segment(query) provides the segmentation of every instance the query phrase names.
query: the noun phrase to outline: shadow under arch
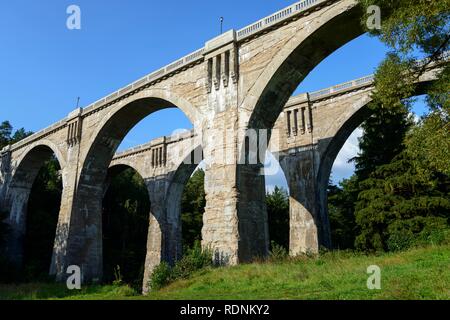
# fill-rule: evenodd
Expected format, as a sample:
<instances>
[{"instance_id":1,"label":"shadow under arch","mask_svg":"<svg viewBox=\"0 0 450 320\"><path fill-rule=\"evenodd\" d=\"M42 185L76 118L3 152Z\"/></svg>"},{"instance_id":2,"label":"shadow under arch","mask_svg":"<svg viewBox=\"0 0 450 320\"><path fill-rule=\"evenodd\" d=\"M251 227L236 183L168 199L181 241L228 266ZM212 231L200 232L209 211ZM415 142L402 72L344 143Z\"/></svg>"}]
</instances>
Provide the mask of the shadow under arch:
<instances>
[{"instance_id":1,"label":"shadow under arch","mask_svg":"<svg viewBox=\"0 0 450 320\"><path fill-rule=\"evenodd\" d=\"M128 103L115 108L119 109L106 119L93 137L88 150L82 162L77 188L72 211L68 241L67 265L81 265L83 276L83 282L98 281L102 278L102 252L101 239L102 235L101 224L102 200L105 180L110 163L118 147L127 134L139 121L155 112L163 109L180 107L174 101L182 103L181 111L188 109L192 111L187 116L192 123L196 121L194 114L195 108L183 100L172 96L168 92L150 91ZM149 97L150 93L155 93L157 97Z\"/></svg>"},{"instance_id":2,"label":"shadow under arch","mask_svg":"<svg viewBox=\"0 0 450 320\"><path fill-rule=\"evenodd\" d=\"M6 245L5 252L8 259L15 265L19 267L24 267L25 255L25 243L27 232L27 227L29 210L29 203L32 190L37 177L43 167L50 161L54 160L57 164L57 169L63 169L65 164L61 154L57 148L51 142L42 141L38 144L34 145L19 159L17 167L13 171L12 178L7 191L7 206L9 208L9 215L7 222L10 228L6 241ZM52 222L51 230L46 230L52 234L48 237L52 239L48 246L49 252L53 252L48 260L48 274L52 264L55 245L55 238L58 220L59 207L58 212L54 218L54 223ZM61 175L61 191L63 191L64 181L64 175Z\"/></svg>"},{"instance_id":3,"label":"shadow under arch","mask_svg":"<svg viewBox=\"0 0 450 320\"><path fill-rule=\"evenodd\" d=\"M141 286L145 264L150 208L150 201L149 192L142 174L131 165L119 164L110 167L104 187L102 218L102 237L104 281L111 282L119 276L124 282L135 286Z\"/></svg>"}]
</instances>

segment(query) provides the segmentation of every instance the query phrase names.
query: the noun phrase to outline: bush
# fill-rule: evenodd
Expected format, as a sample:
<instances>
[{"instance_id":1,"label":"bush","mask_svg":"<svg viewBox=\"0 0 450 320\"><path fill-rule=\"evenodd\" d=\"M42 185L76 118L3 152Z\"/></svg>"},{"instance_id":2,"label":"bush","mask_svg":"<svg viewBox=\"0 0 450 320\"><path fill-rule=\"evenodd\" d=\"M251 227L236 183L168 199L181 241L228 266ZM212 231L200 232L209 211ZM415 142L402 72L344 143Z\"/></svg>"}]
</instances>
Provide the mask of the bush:
<instances>
[{"instance_id":1,"label":"bush","mask_svg":"<svg viewBox=\"0 0 450 320\"><path fill-rule=\"evenodd\" d=\"M167 262L163 262L154 269L149 282L149 286L150 290L159 290L165 286L170 282L171 276L171 269L168 263Z\"/></svg>"},{"instance_id":2,"label":"bush","mask_svg":"<svg viewBox=\"0 0 450 320\"><path fill-rule=\"evenodd\" d=\"M193 248L187 250L187 254L171 268L166 262L162 262L153 272L149 284L150 290L159 290L170 283L176 280L189 278L196 271L213 266L212 259L212 252L209 250L203 250L201 247L200 242L196 242Z\"/></svg>"},{"instance_id":3,"label":"bush","mask_svg":"<svg viewBox=\"0 0 450 320\"><path fill-rule=\"evenodd\" d=\"M200 242L196 241L193 248L188 250L186 255L180 260L176 263L172 271L172 276L173 280L180 279L185 279L190 277L194 272L204 268L212 266L212 252L209 250L203 250L201 247Z\"/></svg>"},{"instance_id":4,"label":"bush","mask_svg":"<svg viewBox=\"0 0 450 320\"><path fill-rule=\"evenodd\" d=\"M387 242L388 250L393 252L402 251L409 249L414 243L414 236L412 232L408 230L404 229L395 232L390 235Z\"/></svg>"},{"instance_id":5,"label":"bush","mask_svg":"<svg viewBox=\"0 0 450 320\"><path fill-rule=\"evenodd\" d=\"M286 260L289 256L288 252L286 248L280 245L273 241L272 240L271 247L271 251L269 255L269 260L273 262L281 262Z\"/></svg>"},{"instance_id":6,"label":"bush","mask_svg":"<svg viewBox=\"0 0 450 320\"><path fill-rule=\"evenodd\" d=\"M403 251L415 246L426 245L438 245L444 243L448 238L448 229L447 219L439 217L416 217L402 221L397 221L388 227L389 237L387 242L388 250L391 251Z\"/></svg>"}]
</instances>

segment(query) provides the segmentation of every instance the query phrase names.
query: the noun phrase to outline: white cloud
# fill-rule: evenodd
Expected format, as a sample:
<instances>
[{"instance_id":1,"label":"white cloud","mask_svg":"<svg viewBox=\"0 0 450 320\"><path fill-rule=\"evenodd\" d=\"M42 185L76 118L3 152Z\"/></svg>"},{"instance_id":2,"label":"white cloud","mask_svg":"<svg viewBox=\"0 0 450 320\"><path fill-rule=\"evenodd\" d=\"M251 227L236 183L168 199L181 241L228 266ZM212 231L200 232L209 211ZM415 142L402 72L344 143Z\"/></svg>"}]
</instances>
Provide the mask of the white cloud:
<instances>
[{"instance_id":1,"label":"white cloud","mask_svg":"<svg viewBox=\"0 0 450 320\"><path fill-rule=\"evenodd\" d=\"M333 183L337 183L343 179L348 178L354 173L355 167L353 163L348 163L348 161L356 156L360 150L359 145L358 138L362 137L363 131L361 128L357 128L352 134L346 142L342 148L335 161L332 170L332 177Z\"/></svg>"}]
</instances>

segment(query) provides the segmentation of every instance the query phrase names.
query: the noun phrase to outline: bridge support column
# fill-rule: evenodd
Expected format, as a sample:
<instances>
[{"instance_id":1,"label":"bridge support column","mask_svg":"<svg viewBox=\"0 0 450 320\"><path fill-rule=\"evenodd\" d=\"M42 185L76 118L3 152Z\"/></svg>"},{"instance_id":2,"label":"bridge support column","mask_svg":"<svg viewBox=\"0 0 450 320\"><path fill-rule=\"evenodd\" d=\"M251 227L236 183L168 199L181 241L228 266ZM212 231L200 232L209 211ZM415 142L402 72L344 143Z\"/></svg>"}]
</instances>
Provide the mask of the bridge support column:
<instances>
[{"instance_id":1,"label":"bridge support column","mask_svg":"<svg viewBox=\"0 0 450 320\"><path fill-rule=\"evenodd\" d=\"M143 294L149 292L149 281L154 268L164 261L172 265L181 257L181 219L179 216L175 220L168 217L166 202L166 197L169 181L165 178L153 178L146 181L151 203L151 211L149 217L149 222L147 246L147 252L145 262L143 284Z\"/></svg>"},{"instance_id":2,"label":"bridge support column","mask_svg":"<svg viewBox=\"0 0 450 320\"><path fill-rule=\"evenodd\" d=\"M213 250L215 264L236 264L250 261L254 258L266 256L268 252L268 237L267 214L265 202L265 186L264 175L261 175L261 165L251 165L239 164L238 130L235 128L237 116L230 110L226 113L217 114L214 120L214 127L203 132L204 141L203 145L205 154L206 166L205 177L206 206L203 220L204 224L202 232L203 246Z\"/></svg>"},{"instance_id":3,"label":"bridge support column","mask_svg":"<svg viewBox=\"0 0 450 320\"><path fill-rule=\"evenodd\" d=\"M320 158L317 149L312 149L280 157L280 164L285 172L290 192L289 202L290 212L290 255L295 256L304 253L318 253L321 246L330 247L329 223L326 214L326 193L324 198L322 193L326 191L326 186L320 186L317 180L317 174Z\"/></svg>"},{"instance_id":4,"label":"bridge support column","mask_svg":"<svg viewBox=\"0 0 450 320\"><path fill-rule=\"evenodd\" d=\"M71 159L74 161L69 161L66 167L62 169L63 180L64 184L61 199L60 209L56 231L51 265L50 268L50 275L55 276L58 281L64 281L67 276L66 272L69 265L73 264L82 267L74 256L69 256L68 249L70 232L74 233L73 227L71 231L71 220L73 212L74 201L76 186L78 175L76 168L76 164L73 158L75 151L69 150L69 160Z\"/></svg>"}]
</instances>

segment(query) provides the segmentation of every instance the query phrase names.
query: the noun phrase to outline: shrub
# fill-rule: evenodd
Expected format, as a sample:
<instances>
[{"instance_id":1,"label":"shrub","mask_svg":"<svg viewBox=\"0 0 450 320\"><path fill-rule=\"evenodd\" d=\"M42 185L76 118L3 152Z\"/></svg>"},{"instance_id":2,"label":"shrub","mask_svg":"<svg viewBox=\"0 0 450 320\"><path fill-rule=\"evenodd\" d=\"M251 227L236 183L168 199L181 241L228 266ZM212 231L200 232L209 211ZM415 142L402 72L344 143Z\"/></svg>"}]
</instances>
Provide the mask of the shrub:
<instances>
[{"instance_id":1,"label":"shrub","mask_svg":"<svg viewBox=\"0 0 450 320\"><path fill-rule=\"evenodd\" d=\"M286 260L289 256L288 252L286 248L280 245L273 241L272 240L271 247L271 251L269 255L269 260L273 262L281 262Z\"/></svg>"},{"instance_id":2,"label":"shrub","mask_svg":"<svg viewBox=\"0 0 450 320\"><path fill-rule=\"evenodd\" d=\"M173 281L181 279L187 279L195 272L202 269L213 266L212 259L212 252L209 250L203 250L201 247L200 242L195 242L193 249L188 249L186 254L182 259L177 262L172 269L166 262L162 262L153 272L149 284L150 290L159 290Z\"/></svg>"},{"instance_id":3,"label":"shrub","mask_svg":"<svg viewBox=\"0 0 450 320\"><path fill-rule=\"evenodd\" d=\"M402 221L397 221L388 227L389 237L387 243L389 251L401 251L406 250L414 246L427 245L433 244L438 245L444 243L448 237L448 228L447 219L439 217L416 217Z\"/></svg>"},{"instance_id":4,"label":"shrub","mask_svg":"<svg viewBox=\"0 0 450 320\"><path fill-rule=\"evenodd\" d=\"M150 290L159 290L165 286L170 282L171 276L171 269L168 263L167 262L163 262L154 269L149 282L149 286Z\"/></svg>"},{"instance_id":5,"label":"shrub","mask_svg":"<svg viewBox=\"0 0 450 320\"><path fill-rule=\"evenodd\" d=\"M173 280L180 279L185 279L190 277L194 272L204 268L209 267L213 265L212 260L212 252L209 250L203 250L201 246L200 242L196 241L192 249L188 249L187 254L180 260L176 263L174 267L172 272L172 276Z\"/></svg>"},{"instance_id":6,"label":"shrub","mask_svg":"<svg viewBox=\"0 0 450 320\"><path fill-rule=\"evenodd\" d=\"M387 242L388 250L394 252L406 250L410 248L414 243L414 236L412 232L408 230L404 229L403 229L396 231L390 235Z\"/></svg>"}]
</instances>

